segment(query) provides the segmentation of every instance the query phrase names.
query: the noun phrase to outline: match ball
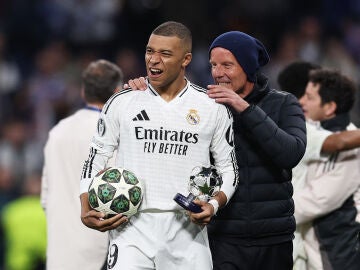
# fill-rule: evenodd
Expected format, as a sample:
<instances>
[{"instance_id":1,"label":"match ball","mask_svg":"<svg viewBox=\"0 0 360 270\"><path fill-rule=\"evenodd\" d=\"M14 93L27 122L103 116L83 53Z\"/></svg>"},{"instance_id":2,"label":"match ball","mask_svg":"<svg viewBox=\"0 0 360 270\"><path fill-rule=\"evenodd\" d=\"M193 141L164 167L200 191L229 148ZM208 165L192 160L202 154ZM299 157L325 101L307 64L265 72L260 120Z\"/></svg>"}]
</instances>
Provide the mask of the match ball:
<instances>
[{"instance_id":1,"label":"match ball","mask_svg":"<svg viewBox=\"0 0 360 270\"><path fill-rule=\"evenodd\" d=\"M144 190L144 185L131 171L118 167L110 167L101 171L93 178L88 191L88 198L90 206L96 210L105 213L107 217L118 214L122 214L129 217L137 213L139 207L142 201Z\"/></svg>"}]
</instances>

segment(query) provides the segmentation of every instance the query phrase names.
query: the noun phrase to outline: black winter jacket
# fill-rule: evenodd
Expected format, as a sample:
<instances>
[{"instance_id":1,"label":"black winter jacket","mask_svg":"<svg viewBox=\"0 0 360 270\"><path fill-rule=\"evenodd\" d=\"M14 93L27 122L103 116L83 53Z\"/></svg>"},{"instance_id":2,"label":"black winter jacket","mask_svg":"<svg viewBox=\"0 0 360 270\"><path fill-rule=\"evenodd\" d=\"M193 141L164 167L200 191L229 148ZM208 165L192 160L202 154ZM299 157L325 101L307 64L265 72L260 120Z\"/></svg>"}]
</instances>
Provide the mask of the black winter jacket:
<instances>
[{"instance_id":1,"label":"black winter jacket","mask_svg":"<svg viewBox=\"0 0 360 270\"><path fill-rule=\"evenodd\" d=\"M269 245L292 240L295 229L294 204L292 199L293 189L291 182L291 169L296 166L304 154L306 145L306 133L305 122L302 110L296 98L291 94L269 89L267 77L259 74L253 90L245 99L251 106L241 113L234 112L234 132L235 148L239 171L239 185L234 195L226 207L220 210L208 227L209 237L236 244L251 246L252 245Z\"/></svg>"}]
</instances>

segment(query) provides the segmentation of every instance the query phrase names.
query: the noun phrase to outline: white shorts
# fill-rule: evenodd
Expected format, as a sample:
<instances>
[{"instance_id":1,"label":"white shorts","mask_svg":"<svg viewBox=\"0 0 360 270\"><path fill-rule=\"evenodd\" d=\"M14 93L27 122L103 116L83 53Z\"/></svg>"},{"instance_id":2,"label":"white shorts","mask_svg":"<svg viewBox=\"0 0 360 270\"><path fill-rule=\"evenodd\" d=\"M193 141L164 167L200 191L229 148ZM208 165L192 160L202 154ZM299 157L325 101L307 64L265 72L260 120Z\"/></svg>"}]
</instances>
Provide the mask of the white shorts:
<instances>
[{"instance_id":1,"label":"white shorts","mask_svg":"<svg viewBox=\"0 0 360 270\"><path fill-rule=\"evenodd\" d=\"M201 270L208 270L212 269L212 263L208 240L206 227L199 226L191 222L189 218L184 211L179 211L175 212L157 212L155 213L143 212L131 217L128 224L110 232L110 241L108 259L108 270L118 270L122 269L131 270L147 269L166 270L192 269Z\"/></svg>"}]
</instances>

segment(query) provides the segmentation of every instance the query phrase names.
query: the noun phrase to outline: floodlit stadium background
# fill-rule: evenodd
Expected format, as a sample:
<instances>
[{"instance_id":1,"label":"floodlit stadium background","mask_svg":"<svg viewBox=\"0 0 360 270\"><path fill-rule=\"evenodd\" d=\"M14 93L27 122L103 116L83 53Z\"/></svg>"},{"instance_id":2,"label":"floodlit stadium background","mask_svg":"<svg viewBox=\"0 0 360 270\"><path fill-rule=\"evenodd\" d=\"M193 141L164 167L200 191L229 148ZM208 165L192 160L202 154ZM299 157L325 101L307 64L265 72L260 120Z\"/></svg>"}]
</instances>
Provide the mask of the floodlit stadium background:
<instances>
[{"instance_id":1,"label":"floodlit stadium background","mask_svg":"<svg viewBox=\"0 0 360 270\"><path fill-rule=\"evenodd\" d=\"M80 75L83 68L91 61L97 58L104 58L115 62L122 68L126 80L145 74L143 61L146 42L151 31L162 22L169 20L179 21L187 25L193 33L193 59L187 72L187 77L202 87L212 82L209 70L208 57L208 46L215 37L225 31L238 30L251 34L263 42L270 52L271 62L262 70L270 79L272 87L277 88L276 76L286 64L298 59L311 61L330 68L336 68L360 84L360 0L311 0L299 1L277 0L224 0L220 1L190 0L175 1L155 0L104 0L100 1L82 0L0 0L0 204L0 211L8 203L22 197L25 191L37 194L43 161L42 151L49 129L61 119L83 106L80 96ZM353 122L360 127L360 96L357 92L357 100L351 115ZM4 238L0 232L0 270L5 247Z\"/></svg>"}]
</instances>

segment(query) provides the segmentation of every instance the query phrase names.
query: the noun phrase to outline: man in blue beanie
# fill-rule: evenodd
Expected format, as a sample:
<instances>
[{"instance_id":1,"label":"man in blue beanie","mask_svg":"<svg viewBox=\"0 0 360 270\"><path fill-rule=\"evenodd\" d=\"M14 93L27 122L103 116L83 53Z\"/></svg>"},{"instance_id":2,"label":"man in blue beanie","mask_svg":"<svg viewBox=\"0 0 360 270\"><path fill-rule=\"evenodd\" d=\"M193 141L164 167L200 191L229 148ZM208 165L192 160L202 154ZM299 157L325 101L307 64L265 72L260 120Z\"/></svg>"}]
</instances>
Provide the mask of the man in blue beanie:
<instances>
[{"instance_id":1,"label":"man in blue beanie","mask_svg":"<svg viewBox=\"0 0 360 270\"><path fill-rule=\"evenodd\" d=\"M242 32L236 31L231 31L218 36L210 46L209 53L212 74L215 84L208 86L208 95L219 103L229 106L234 116L234 135L236 154L239 170L239 186L236 192L228 204L218 212L208 227L210 244L213 258L214 270L228 270L232 269L251 270L289 270L293 268L292 248L292 241L295 229L294 206L292 198L293 189L291 181L292 175L291 171L298 163L304 154L306 145L306 135L305 122L302 110L295 96L291 94L271 89L265 76L259 72L260 68L268 63L269 57L265 47L259 40Z\"/></svg>"}]
</instances>

